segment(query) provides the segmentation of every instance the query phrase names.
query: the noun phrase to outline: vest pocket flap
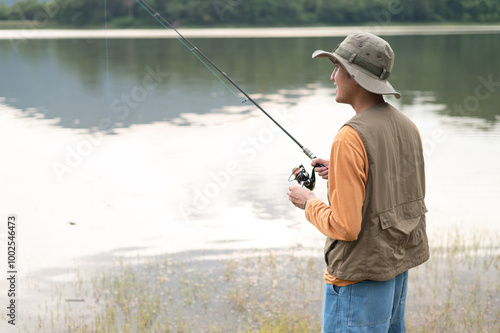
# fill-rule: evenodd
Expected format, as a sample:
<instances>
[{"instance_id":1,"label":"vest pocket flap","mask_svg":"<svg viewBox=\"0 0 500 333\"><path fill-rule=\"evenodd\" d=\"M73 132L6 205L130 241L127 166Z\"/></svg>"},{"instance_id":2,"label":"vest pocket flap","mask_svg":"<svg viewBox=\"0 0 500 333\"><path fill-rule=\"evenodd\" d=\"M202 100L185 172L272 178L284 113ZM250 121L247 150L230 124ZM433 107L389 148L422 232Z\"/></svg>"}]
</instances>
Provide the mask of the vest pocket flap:
<instances>
[{"instance_id":1,"label":"vest pocket flap","mask_svg":"<svg viewBox=\"0 0 500 333\"><path fill-rule=\"evenodd\" d=\"M396 227L405 233L410 233L419 223L421 218L427 211L425 204L423 200L419 200L413 202L402 204L391 209L383 212L379 213L380 225L383 230L388 229L386 228Z\"/></svg>"}]
</instances>

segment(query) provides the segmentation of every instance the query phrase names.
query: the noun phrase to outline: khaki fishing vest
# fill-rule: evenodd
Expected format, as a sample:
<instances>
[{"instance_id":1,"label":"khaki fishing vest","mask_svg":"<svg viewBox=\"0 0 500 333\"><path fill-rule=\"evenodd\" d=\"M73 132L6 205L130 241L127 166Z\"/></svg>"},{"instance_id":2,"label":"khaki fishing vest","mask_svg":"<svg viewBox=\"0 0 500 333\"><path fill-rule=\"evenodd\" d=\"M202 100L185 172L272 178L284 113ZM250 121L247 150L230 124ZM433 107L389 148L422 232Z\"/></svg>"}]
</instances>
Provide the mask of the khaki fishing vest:
<instances>
[{"instance_id":1,"label":"khaki fishing vest","mask_svg":"<svg viewBox=\"0 0 500 333\"><path fill-rule=\"evenodd\" d=\"M352 127L359 135L367 152L369 171L366 187L366 194L362 209L362 223L361 230L356 241L342 241L328 238L325 245L325 258L328 273L337 278L345 280L370 280L383 281L388 280L409 269L425 262L430 256L426 232L425 181L424 162L422 144L418 131L409 118L387 103L383 103L370 108L355 116L344 125Z\"/></svg>"}]
</instances>

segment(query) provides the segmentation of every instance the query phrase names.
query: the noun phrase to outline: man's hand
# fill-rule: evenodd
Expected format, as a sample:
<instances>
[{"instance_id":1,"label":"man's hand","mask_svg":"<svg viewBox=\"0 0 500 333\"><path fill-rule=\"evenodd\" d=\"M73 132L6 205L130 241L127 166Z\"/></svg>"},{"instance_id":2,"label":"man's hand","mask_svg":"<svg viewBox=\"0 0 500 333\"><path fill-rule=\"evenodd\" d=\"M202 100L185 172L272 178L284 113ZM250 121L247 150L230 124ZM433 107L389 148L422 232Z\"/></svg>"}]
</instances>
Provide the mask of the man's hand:
<instances>
[{"instance_id":1,"label":"man's hand","mask_svg":"<svg viewBox=\"0 0 500 333\"><path fill-rule=\"evenodd\" d=\"M304 209L304 205L308 199L315 198L315 196L313 192L306 188L304 188L297 186L291 186L290 185L289 190L287 193L291 202L297 207L301 209Z\"/></svg>"},{"instance_id":2,"label":"man's hand","mask_svg":"<svg viewBox=\"0 0 500 333\"><path fill-rule=\"evenodd\" d=\"M315 167L314 169L318 174L320 176L324 179L328 179L328 172L329 164L329 160L327 160L319 158L316 158L312 160L311 164L313 167L317 164L321 164L325 166L326 167Z\"/></svg>"}]
</instances>

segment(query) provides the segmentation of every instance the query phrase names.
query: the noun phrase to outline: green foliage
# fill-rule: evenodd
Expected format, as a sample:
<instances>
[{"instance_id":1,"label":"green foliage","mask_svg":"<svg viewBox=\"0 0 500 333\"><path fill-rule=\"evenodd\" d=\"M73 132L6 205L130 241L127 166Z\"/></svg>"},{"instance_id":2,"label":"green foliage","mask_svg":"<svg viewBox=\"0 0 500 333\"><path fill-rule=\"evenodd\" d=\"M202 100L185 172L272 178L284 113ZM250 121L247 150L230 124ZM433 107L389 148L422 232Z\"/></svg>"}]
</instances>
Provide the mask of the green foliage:
<instances>
[{"instance_id":1,"label":"green foliage","mask_svg":"<svg viewBox=\"0 0 500 333\"><path fill-rule=\"evenodd\" d=\"M116 18L111 21L111 25L116 28L121 28L125 29L128 28L135 27L135 23L136 23L133 17L126 16L124 17L120 17Z\"/></svg>"},{"instance_id":2,"label":"green foliage","mask_svg":"<svg viewBox=\"0 0 500 333\"><path fill-rule=\"evenodd\" d=\"M23 0L25 1L16 2L9 10L9 14L8 19L13 20L34 20L39 18L37 16L44 13L43 12L45 4L41 3L36 0ZM0 17L2 16L0 13Z\"/></svg>"},{"instance_id":3,"label":"green foliage","mask_svg":"<svg viewBox=\"0 0 500 333\"><path fill-rule=\"evenodd\" d=\"M0 20L7 20L11 19L11 7L8 6L3 3L0 3Z\"/></svg>"},{"instance_id":4,"label":"green foliage","mask_svg":"<svg viewBox=\"0 0 500 333\"><path fill-rule=\"evenodd\" d=\"M148 3L165 17L179 24L197 26L229 25L272 26L335 25L372 23L381 24L408 22L433 22L496 23L500 22L500 1L495 0L289 0L149 0ZM68 25L76 27L102 25L104 21L104 0L52 0L46 4L35 0L21 0L11 7L0 3L0 20L48 20L56 24ZM112 26L121 27L157 26L157 22L134 0L107 0L107 13Z\"/></svg>"}]
</instances>

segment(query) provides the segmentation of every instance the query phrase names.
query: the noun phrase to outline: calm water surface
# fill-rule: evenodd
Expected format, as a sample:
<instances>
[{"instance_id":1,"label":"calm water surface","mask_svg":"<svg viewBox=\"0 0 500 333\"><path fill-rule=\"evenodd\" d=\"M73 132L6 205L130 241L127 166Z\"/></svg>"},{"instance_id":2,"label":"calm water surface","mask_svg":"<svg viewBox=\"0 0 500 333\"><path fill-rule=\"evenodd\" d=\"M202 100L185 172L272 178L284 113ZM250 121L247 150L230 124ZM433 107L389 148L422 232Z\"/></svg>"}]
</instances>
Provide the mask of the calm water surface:
<instances>
[{"instance_id":1,"label":"calm water surface","mask_svg":"<svg viewBox=\"0 0 500 333\"><path fill-rule=\"evenodd\" d=\"M26 271L47 272L74 264L75 260L102 260L118 256L180 251L190 249L258 248L302 246L322 249L323 238L287 200L288 177L292 169L300 164L310 165L304 154L263 115L248 103L243 103L223 86L199 61L176 40L109 40L109 88L107 78L104 40L32 40L15 49L7 39L0 41L2 72L0 80L0 108L3 164L0 191L4 214L17 213L21 222L19 235ZM429 230L437 243L443 231L456 229L488 232L499 231L499 219L495 208L500 198L500 108L500 73L497 66L500 43L499 34L474 35L386 37L398 55L391 82L403 95L402 99L387 99L414 120L421 132L426 152L428 218ZM332 50L343 38L256 39L201 39L192 41L287 128L299 141L320 156L327 158L332 140L338 128L354 114L348 106L335 104L333 85L328 79L333 68L329 61L310 59L315 49ZM316 195L326 201L326 182L319 180Z\"/></svg>"}]
</instances>

